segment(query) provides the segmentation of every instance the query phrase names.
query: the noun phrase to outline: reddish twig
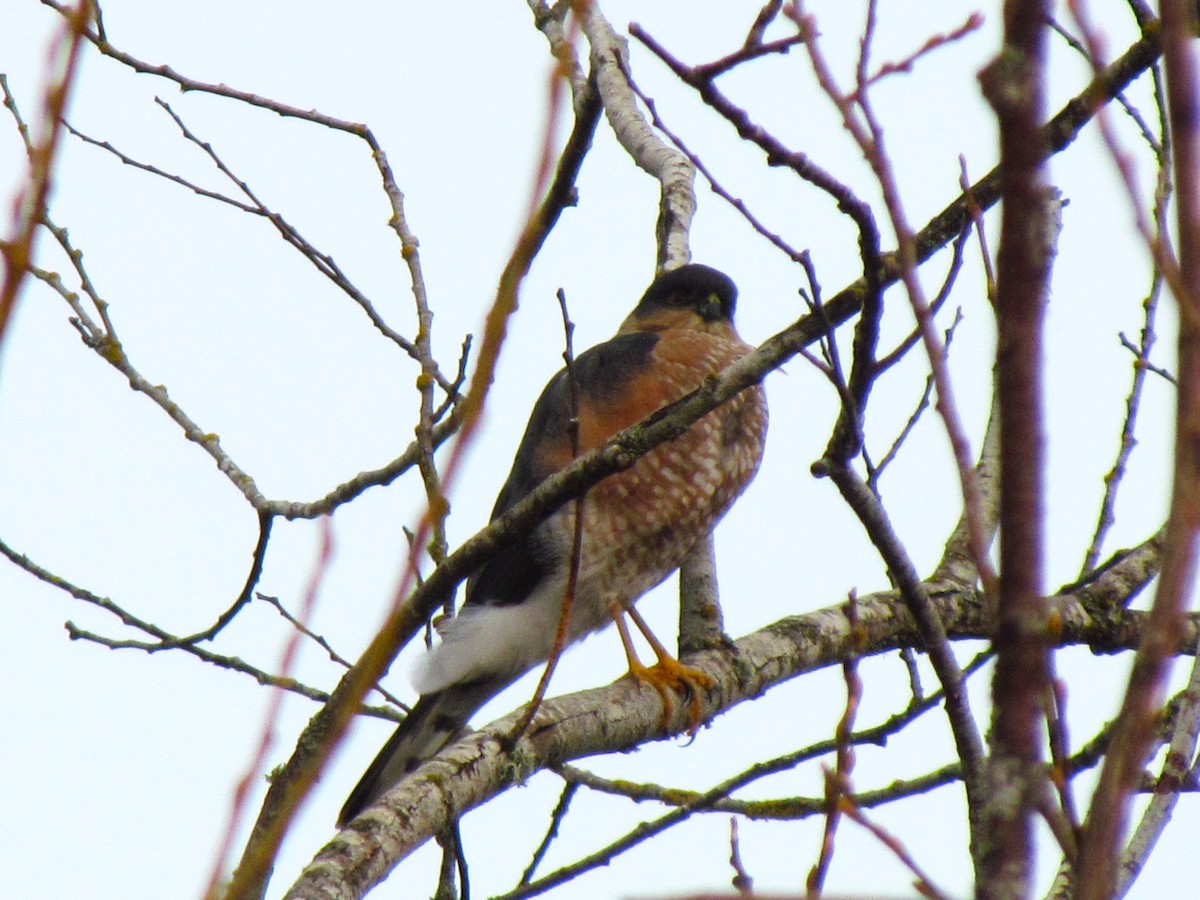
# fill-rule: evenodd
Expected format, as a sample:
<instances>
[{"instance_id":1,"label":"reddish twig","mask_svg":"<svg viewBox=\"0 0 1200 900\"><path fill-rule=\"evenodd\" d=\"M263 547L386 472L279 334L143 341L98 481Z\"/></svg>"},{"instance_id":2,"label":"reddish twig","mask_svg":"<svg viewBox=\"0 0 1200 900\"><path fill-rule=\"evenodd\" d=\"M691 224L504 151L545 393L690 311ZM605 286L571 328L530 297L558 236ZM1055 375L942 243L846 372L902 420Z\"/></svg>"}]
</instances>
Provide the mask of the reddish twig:
<instances>
[{"instance_id":1,"label":"reddish twig","mask_svg":"<svg viewBox=\"0 0 1200 900\"><path fill-rule=\"evenodd\" d=\"M1032 875L1033 836L1032 821L1037 793L1044 784L1041 751L1042 722L1049 683L1047 611L1043 598L1043 508L1045 441L1042 392L1043 324L1056 228L1053 201L1044 183L1038 137L1045 92L1045 21L1048 11L1045 0L1010 0L1006 7L1004 45L998 57L980 75L983 91L999 120L1003 206L996 278L997 354L997 393L1000 412L1000 584L994 645L998 654L994 681L989 782L991 787L984 819L984 846L977 888L985 898L1007 898L1027 893Z\"/></svg>"},{"instance_id":2,"label":"reddish twig","mask_svg":"<svg viewBox=\"0 0 1200 900\"><path fill-rule=\"evenodd\" d=\"M851 591L845 607L851 636L850 647L842 666L847 695L845 709L837 725L835 767L833 772L826 769L825 790L827 807L821 848L817 863L811 868L806 881L807 896L814 899L820 896L834 852L834 841L844 801L852 792L850 779L855 761L852 740L855 720L862 697L863 685L857 667L863 635L859 625L856 594Z\"/></svg>"},{"instance_id":3,"label":"reddish twig","mask_svg":"<svg viewBox=\"0 0 1200 900\"><path fill-rule=\"evenodd\" d=\"M415 630L414 615L421 606L410 595L416 571L416 556L410 554L386 621L357 663L336 687L330 703L298 739L297 750L273 783L229 889L229 897L246 897L258 895L293 812L312 786L322 766L343 735L359 703ZM475 434L507 328L508 317L515 308L520 283L564 208L572 201L575 180L599 118L599 105L592 92L575 103L575 125L539 204L524 226L499 281L495 300L489 312L470 387L462 403L462 423L443 473L442 486L446 490ZM444 602L450 595L445 585L466 574L445 563L434 572L445 577L436 580L432 574L422 586L424 594ZM413 533L417 547L428 539L435 510L428 510ZM320 733L320 741L310 737Z\"/></svg>"},{"instance_id":4,"label":"reddish twig","mask_svg":"<svg viewBox=\"0 0 1200 900\"><path fill-rule=\"evenodd\" d=\"M737 817L731 817L730 822L730 864L734 873L731 883L740 896L747 897L754 897L753 879L746 870L741 859Z\"/></svg>"},{"instance_id":5,"label":"reddish twig","mask_svg":"<svg viewBox=\"0 0 1200 900\"><path fill-rule=\"evenodd\" d=\"M9 238L0 242L0 251L5 263L4 279L0 286L0 342L3 337L20 289L33 259L36 233L44 215L53 177L54 166L63 128L62 117L76 79L81 47L94 14L94 0L81 0L76 7L61 9L65 21L63 31L57 36L49 54L53 70L49 75L43 96L43 106L37 137L30 137L27 130L22 131L27 147L30 169L28 181L14 203L14 215ZM13 99L5 81L2 85L5 104L16 118L21 121Z\"/></svg>"},{"instance_id":6,"label":"reddish twig","mask_svg":"<svg viewBox=\"0 0 1200 900\"><path fill-rule=\"evenodd\" d=\"M667 137L674 145L705 178L713 191L742 215L755 231L780 250L794 262L802 262L808 252L795 249L777 233L771 230L757 218L741 198L736 197L723 187L712 172L678 135L669 128L659 115L655 102L639 88L622 60L622 68L630 88L646 107L650 114L653 125Z\"/></svg>"},{"instance_id":7,"label":"reddish twig","mask_svg":"<svg viewBox=\"0 0 1200 900\"><path fill-rule=\"evenodd\" d=\"M566 645L566 639L577 587L582 554L585 505L587 494L585 490L574 499L572 542L568 573L552 647L533 695L509 737L510 742L515 743L526 731L544 698L554 671ZM573 332L574 324L570 319L564 290L560 288L557 292L564 330L564 347L563 356L568 387L568 400L569 416L567 428L572 460L578 457L580 450L579 391L574 372Z\"/></svg>"},{"instance_id":8,"label":"reddish twig","mask_svg":"<svg viewBox=\"0 0 1200 900\"><path fill-rule=\"evenodd\" d=\"M915 879L913 887L921 896L941 900L950 900L950 896L938 889L924 872L900 840L888 830L870 820L853 802L849 797L842 797L842 813L867 830L892 852L895 857L909 870Z\"/></svg>"},{"instance_id":9,"label":"reddish twig","mask_svg":"<svg viewBox=\"0 0 1200 900\"><path fill-rule=\"evenodd\" d=\"M1134 345L1123 333L1119 334L1121 345L1134 354L1130 389L1125 402L1125 413L1117 452L1112 466L1104 478L1105 490L1097 517L1096 527L1081 566L1080 577L1086 575L1099 560L1105 539L1116 520L1115 510L1118 492L1137 441L1136 430L1147 373L1155 373L1175 386L1175 378L1164 369L1153 364L1150 359L1157 337L1155 326L1163 282L1162 274L1155 268L1149 290L1143 304L1143 321L1138 344ZM1171 176L1171 144L1169 140L1156 141L1150 134L1145 138L1159 160L1153 221L1158 241L1165 240L1169 228L1168 217L1169 202L1173 191ZM1154 101L1159 114L1161 131L1166 134L1166 102L1160 67L1155 66L1153 83ZM1149 131L1143 125L1143 133Z\"/></svg>"},{"instance_id":10,"label":"reddish twig","mask_svg":"<svg viewBox=\"0 0 1200 900\"><path fill-rule=\"evenodd\" d=\"M1195 14L1184 0L1163 0L1162 29L1169 117L1174 142L1177 230L1180 248L1178 280L1167 277L1179 304L1178 377L1174 479L1161 572L1144 639L1136 655L1125 698L1087 820L1077 870L1077 899L1099 900L1112 894L1120 845L1125 831L1131 797L1146 759L1170 670L1170 646L1177 641L1195 578L1196 533L1200 528L1200 460L1195 449L1200 443L1200 127L1200 91L1190 27Z\"/></svg>"},{"instance_id":11,"label":"reddish twig","mask_svg":"<svg viewBox=\"0 0 1200 900\"><path fill-rule=\"evenodd\" d=\"M234 791L225 830L212 867L205 895L210 900L218 900L225 895L222 889L229 857L235 839L240 829L250 793L261 774L275 741L275 734L285 692L278 690L272 692L264 716L261 732L251 760ZM321 541L314 567L309 576L299 618L301 622L307 622L311 617L324 579L333 556L333 539L330 519L321 520ZM281 654L278 668L284 678L292 670L303 634L295 630L287 641Z\"/></svg>"},{"instance_id":12,"label":"reddish twig","mask_svg":"<svg viewBox=\"0 0 1200 900\"><path fill-rule=\"evenodd\" d=\"M855 90L847 99L856 102L863 91L889 76L901 73L910 73L918 61L939 48L957 41L980 28L985 20L981 13L976 12L969 15L962 25L948 32L930 36L921 47L901 60L885 63L873 74L861 78Z\"/></svg>"}]
</instances>

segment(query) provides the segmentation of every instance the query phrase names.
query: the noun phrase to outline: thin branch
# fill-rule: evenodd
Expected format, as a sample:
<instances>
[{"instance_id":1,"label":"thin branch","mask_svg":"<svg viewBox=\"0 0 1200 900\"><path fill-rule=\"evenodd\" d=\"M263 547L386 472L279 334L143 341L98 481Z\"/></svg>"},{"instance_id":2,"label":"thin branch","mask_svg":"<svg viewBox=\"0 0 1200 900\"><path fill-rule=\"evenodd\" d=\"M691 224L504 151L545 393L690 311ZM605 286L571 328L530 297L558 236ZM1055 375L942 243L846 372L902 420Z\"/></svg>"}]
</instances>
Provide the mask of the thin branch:
<instances>
[{"instance_id":1,"label":"thin branch","mask_svg":"<svg viewBox=\"0 0 1200 900\"><path fill-rule=\"evenodd\" d=\"M866 829L890 850L893 854L914 876L914 887L921 896L933 898L933 900L949 900L949 896L937 888L898 838L886 829L870 820L855 803L847 799L843 801L843 813Z\"/></svg>"},{"instance_id":2,"label":"thin branch","mask_svg":"<svg viewBox=\"0 0 1200 900\"><path fill-rule=\"evenodd\" d=\"M1150 362L1150 355L1157 339L1155 325L1163 281L1161 273L1156 269L1152 276L1150 288L1143 305L1143 322L1138 345L1133 345L1123 334L1119 335L1122 346L1133 352L1134 358L1131 386L1125 402L1125 414L1114 464L1104 478L1105 491L1097 518L1096 527L1081 567L1080 577L1096 564L1105 538L1115 521L1115 509L1118 492L1135 445L1136 428L1147 372L1154 372L1176 385L1174 378ZM1171 144L1168 139L1154 145L1159 163L1155 195L1154 226L1158 240L1164 240L1168 230L1168 208L1173 189L1171 178ZM1166 101L1162 82L1157 65L1154 70L1154 96L1162 130L1166 133Z\"/></svg>"},{"instance_id":3,"label":"thin branch","mask_svg":"<svg viewBox=\"0 0 1200 900\"><path fill-rule=\"evenodd\" d=\"M1180 268L1178 284L1168 276L1179 305L1178 376L1174 478L1162 568L1144 643L1138 650L1108 757L1105 762L1087 820L1077 871L1079 900L1095 900L1112 895L1131 796L1146 757L1170 670L1170 647L1177 638L1195 581L1196 534L1200 527L1200 462L1195 449L1200 443L1200 127L1200 94L1191 28L1195 13L1184 0L1164 0L1161 7L1169 118L1175 153L1176 210Z\"/></svg>"},{"instance_id":4,"label":"thin branch","mask_svg":"<svg viewBox=\"0 0 1200 900\"><path fill-rule=\"evenodd\" d=\"M52 184L55 160L61 139L63 113L67 106L79 69L80 52L95 6L92 0L80 0L77 6L60 8L65 25L48 54L50 73L44 92L37 136L33 138L18 111L6 80L0 80L5 105L16 120L27 150L30 169L28 179L13 205L13 219L8 239L0 240L0 251L5 263L4 277L0 287L0 341L2 341L22 284L33 260L36 234L45 211Z\"/></svg>"},{"instance_id":5,"label":"thin branch","mask_svg":"<svg viewBox=\"0 0 1200 900\"><path fill-rule=\"evenodd\" d=\"M85 143L105 151L118 159L121 163L181 186L202 197L226 204L242 212L260 216L267 215L261 208L199 185L179 175L169 172L151 164L140 161L126 154L106 140L100 140L80 131L64 121L64 126L70 134Z\"/></svg>"},{"instance_id":6,"label":"thin branch","mask_svg":"<svg viewBox=\"0 0 1200 900\"><path fill-rule=\"evenodd\" d=\"M753 879L746 870L741 858L739 833L736 817L730 819L730 865L734 873L731 883L742 897L754 897Z\"/></svg>"},{"instance_id":7,"label":"thin branch","mask_svg":"<svg viewBox=\"0 0 1200 900\"><path fill-rule=\"evenodd\" d=\"M879 463L871 467L867 485L877 492L878 483L887 466L897 457L898 453L928 407L932 396L934 385L933 375L928 375L922 393L913 411ZM964 318L959 307L954 319L944 332L943 343L948 355L955 330Z\"/></svg>"},{"instance_id":8,"label":"thin branch","mask_svg":"<svg viewBox=\"0 0 1200 900\"><path fill-rule=\"evenodd\" d=\"M151 636L154 641L117 640L101 636L80 628L71 621L64 623L70 639L87 641L112 649L135 649L150 653L158 652L168 643L173 643L181 650L205 663L249 676L261 685L280 688L320 703L328 702L330 694L297 681L293 678L273 675L248 663L236 656L228 656L205 650L193 644L180 643L179 638L160 627L129 612L110 598L100 596L46 569L0 540L0 554L12 563L38 580L67 594L75 599L104 611L116 617L125 625ZM394 711L381 707L363 707L363 713L395 721L397 717Z\"/></svg>"},{"instance_id":9,"label":"thin branch","mask_svg":"<svg viewBox=\"0 0 1200 900\"><path fill-rule=\"evenodd\" d=\"M768 42L755 41L746 43L738 50L718 60L695 67L698 74L706 78L714 78L744 63L770 55L786 55L792 47L802 43L805 39L804 35L798 34ZM777 11L782 3L774 3L774 7Z\"/></svg>"},{"instance_id":10,"label":"thin branch","mask_svg":"<svg viewBox=\"0 0 1200 900\"><path fill-rule=\"evenodd\" d=\"M393 814L363 820L321 851L289 892L288 898L320 896L322 890L337 884L338 896L360 897L400 861L447 823L538 771L572 759L621 750L664 736L661 705L626 678L608 686L544 702L537 729L529 729L510 754L505 739L520 712L514 713L458 741L416 770L382 802ZM851 637L843 603L812 613L784 619L738 640L728 649L706 650L688 661L717 680L715 689L704 698L706 720L804 672L841 662ZM864 656L904 647L920 645L921 638L903 602L890 592L861 597L857 604ZM1119 638L1127 648L1138 643L1146 615L1127 611L1120 622L1093 620L1077 597L1068 595L1054 598L1054 612L1063 626L1056 636L1062 644ZM989 633L976 590L967 589L930 595L950 637L981 639ZM699 796L698 800L630 833L626 840L636 842L643 833L656 833L754 779L795 765L792 757L757 766ZM1096 590L1128 588L1127 567L1142 567L1144 559L1131 554L1092 585ZM1200 624L1193 615L1178 651L1195 653ZM677 708L666 732L683 731L690 723L689 711ZM562 869L535 882L539 891L572 875ZM830 740L822 752L834 749Z\"/></svg>"},{"instance_id":11,"label":"thin branch","mask_svg":"<svg viewBox=\"0 0 1200 900\"><path fill-rule=\"evenodd\" d=\"M226 872L227 862L244 815L251 790L262 773L275 741L275 735L285 693L281 691L273 691L270 695L258 738L250 761L231 798L229 815L214 859L204 897L213 900L220 900L220 887ZM320 545L305 587L302 605L301 621L307 621L312 615L329 567L333 552L332 528L328 519L322 521ZM284 677L293 669L299 649L302 633L294 630L284 645L277 667Z\"/></svg>"},{"instance_id":12,"label":"thin branch","mask_svg":"<svg viewBox=\"0 0 1200 900\"><path fill-rule=\"evenodd\" d=\"M570 806L572 800L579 787L579 783L569 782L564 785L559 799L552 813L546 833L517 884L522 885L530 883L535 872L548 851L551 844L558 835L559 828Z\"/></svg>"},{"instance_id":13,"label":"thin branch","mask_svg":"<svg viewBox=\"0 0 1200 900\"><path fill-rule=\"evenodd\" d=\"M254 598L271 605L287 623L298 632L311 640L324 650L331 661L345 669L349 669L352 663L336 651L325 637L312 631L305 623L291 614L277 597L266 595L257 591ZM410 707L380 685L376 685L376 690L387 702L401 712L393 717L396 721L400 721L403 715L410 712Z\"/></svg>"},{"instance_id":14,"label":"thin branch","mask_svg":"<svg viewBox=\"0 0 1200 900\"><path fill-rule=\"evenodd\" d=\"M855 103L866 89L889 76L904 73L911 73L917 62L937 49L960 40L983 26L984 18L982 14L975 12L969 15L960 26L948 32L931 35L919 48L900 60L885 63L878 68L874 74L866 75L864 66L854 93L848 98Z\"/></svg>"},{"instance_id":15,"label":"thin branch","mask_svg":"<svg viewBox=\"0 0 1200 900\"><path fill-rule=\"evenodd\" d=\"M767 164L771 166L786 166L801 178L829 195L836 203L839 210L850 216L858 228L860 236L875 236L873 243L877 243L877 231L869 205L855 195L851 189L812 161L807 155L790 149L763 127L753 122L746 111L735 104L716 88L712 77L703 72L702 67L690 67L668 52L666 48L636 23L630 23L630 33L668 66L679 79L696 91L703 101L727 119L736 129L741 137L755 144L766 154ZM806 39L810 36L801 28L797 35Z\"/></svg>"},{"instance_id":16,"label":"thin branch","mask_svg":"<svg viewBox=\"0 0 1200 900\"><path fill-rule=\"evenodd\" d=\"M346 275L332 256L319 250L280 214L265 205L246 181L236 175L211 144L197 136L167 102L157 97L155 102L171 117L185 139L199 148L228 180L249 199L251 211L269 221L276 229L283 240L297 251L359 306L377 330L419 363L426 378L433 379L449 393L450 383L428 356L428 350L423 354L415 343L397 332L386 323L371 301ZM413 275L414 293L423 300L424 288L420 275L416 238L408 231L401 211L393 215L393 226L401 231L401 251ZM418 303L418 335L430 323L422 319L420 299Z\"/></svg>"},{"instance_id":17,"label":"thin branch","mask_svg":"<svg viewBox=\"0 0 1200 900\"><path fill-rule=\"evenodd\" d=\"M259 535L252 557L251 568L243 588L231 607L223 613L213 625L202 631L181 639L177 642L193 644L211 640L232 621L251 599L261 575L269 542L274 516L260 513L258 517ZM164 644L163 649L170 649L177 644L171 642Z\"/></svg>"},{"instance_id":18,"label":"thin branch","mask_svg":"<svg viewBox=\"0 0 1200 900\"><path fill-rule=\"evenodd\" d=\"M219 435L201 428L170 396L163 384L153 384L143 376L128 356L114 326L107 302L98 295L84 267L82 253L74 248L65 229L54 225L48 218L44 218L44 224L62 247L79 277L81 287L96 308L99 324L86 312L76 293L64 286L60 274L29 266L30 273L57 292L71 307L75 315L70 321L79 333L83 343L124 376L133 390L146 396L180 427L185 438L203 449L215 462L218 468L256 510L261 510L266 501L252 477L241 468L221 446Z\"/></svg>"},{"instance_id":19,"label":"thin branch","mask_svg":"<svg viewBox=\"0 0 1200 900\"><path fill-rule=\"evenodd\" d=\"M946 628L930 593L919 577L905 547L893 529L883 505L862 480L847 464L831 467L829 474L845 500L861 521L866 532L887 566L889 574L905 599L922 635L923 645L946 696L945 707L958 755L963 765L969 808L976 809L983 800L984 753L982 740L971 709L962 672L949 644ZM976 613L983 616L984 611L981 607Z\"/></svg>"},{"instance_id":20,"label":"thin branch","mask_svg":"<svg viewBox=\"0 0 1200 900\"><path fill-rule=\"evenodd\" d=\"M655 102L639 88L622 60L622 68L630 89L646 107L651 116L651 120L655 128L663 133L674 145L705 178L708 182L712 191L728 203L743 216L753 229L797 264L807 255L807 251L796 250L777 233L767 228L751 211L742 199L734 196L722 186L713 173L676 133L669 128L659 114Z\"/></svg>"},{"instance_id":21,"label":"thin branch","mask_svg":"<svg viewBox=\"0 0 1200 900\"><path fill-rule=\"evenodd\" d=\"M569 489L538 510L537 490L507 514L484 530L482 541L474 539L452 554L410 593L415 569L410 565L398 588L386 622L355 665L334 690L330 703L312 720L297 741L296 750L272 784L227 894L231 900L261 896L271 865L292 814L315 781L325 761L340 740L363 697L436 607L447 602L458 583L500 546L500 535L513 541L568 499ZM576 98L574 126L541 201L524 226L498 283L495 301L489 311L471 385L461 405L462 424L443 475L443 483L450 481L477 427L521 282L563 210L574 201L575 182L599 118L600 106L594 90ZM586 456L568 470L580 472L598 464L606 454L603 448ZM608 462L632 463L636 458L610 446ZM415 536L418 546L429 531L429 516L424 516ZM591 475L598 481L606 473L602 466ZM531 515L531 519L521 522L521 515Z\"/></svg>"},{"instance_id":22,"label":"thin branch","mask_svg":"<svg viewBox=\"0 0 1200 900\"><path fill-rule=\"evenodd\" d=\"M806 878L806 888L809 898L816 898L820 896L834 853L836 831L848 799L853 793L850 777L853 771L855 756L852 749L853 727L862 698L863 684L857 668L859 650L856 641L862 637L858 625L856 594L852 591L846 603L847 620L850 630L851 642L848 654L842 665L847 694L846 705L836 729L835 737L836 749L834 770L825 769L825 824L819 857Z\"/></svg>"}]
</instances>

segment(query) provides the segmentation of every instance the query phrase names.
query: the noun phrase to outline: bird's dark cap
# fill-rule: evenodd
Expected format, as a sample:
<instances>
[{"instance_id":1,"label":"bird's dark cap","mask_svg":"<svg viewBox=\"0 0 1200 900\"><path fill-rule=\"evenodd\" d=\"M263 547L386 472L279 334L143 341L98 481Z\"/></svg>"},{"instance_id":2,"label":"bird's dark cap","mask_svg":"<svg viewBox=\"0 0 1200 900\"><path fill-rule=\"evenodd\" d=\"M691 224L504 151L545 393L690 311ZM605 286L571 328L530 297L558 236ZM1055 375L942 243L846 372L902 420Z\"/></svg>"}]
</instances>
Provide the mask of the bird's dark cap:
<instances>
[{"instance_id":1,"label":"bird's dark cap","mask_svg":"<svg viewBox=\"0 0 1200 900\"><path fill-rule=\"evenodd\" d=\"M722 319L732 321L736 303L737 289L733 281L725 274L711 267L700 264L688 264L665 273L657 277L644 294L634 312L634 317L643 317L665 307L691 306L704 318L710 320Z\"/></svg>"}]
</instances>

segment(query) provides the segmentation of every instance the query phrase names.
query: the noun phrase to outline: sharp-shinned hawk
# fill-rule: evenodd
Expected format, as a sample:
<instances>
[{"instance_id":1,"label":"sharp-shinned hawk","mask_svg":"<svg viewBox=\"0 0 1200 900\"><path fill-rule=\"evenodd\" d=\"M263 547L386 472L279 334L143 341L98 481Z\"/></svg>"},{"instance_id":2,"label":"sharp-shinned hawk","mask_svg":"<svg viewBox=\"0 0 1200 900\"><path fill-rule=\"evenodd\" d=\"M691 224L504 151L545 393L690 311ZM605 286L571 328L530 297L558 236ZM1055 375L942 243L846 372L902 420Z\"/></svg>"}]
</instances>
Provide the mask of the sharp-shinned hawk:
<instances>
[{"instance_id":1,"label":"sharp-shinned hawk","mask_svg":"<svg viewBox=\"0 0 1200 900\"><path fill-rule=\"evenodd\" d=\"M696 543L707 535L754 476L762 455L767 422L765 394L759 385L748 388L698 420L679 437L654 447L627 470L607 477L587 491L583 504L582 549L566 632L567 645L616 621L629 657L631 671L664 692L664 685L697 693L712 684L706 675L677 663L647 632L660 661L648 669L635 660L623 617L627 613L645 634L644 625L632 607L636 600L675 571ZM613 338L584 352L549 382L535 406L511 470L491 516L500 517L547 477L624 429L697 388L703 381L750 351L733 327L736 287L728 277L714 269L692 263L657 277ZM554 646L571 566L576 503L568 502L523 538L498 553L469 580L461 613L439 626L441 641L425 658L414 681L422 696L350 795L337 821L343 826L416 767L461 733L473 712L507 685L548 658ZM573 392L579 409L576 447L569 433Z\"/></svg>"}]
</instances>

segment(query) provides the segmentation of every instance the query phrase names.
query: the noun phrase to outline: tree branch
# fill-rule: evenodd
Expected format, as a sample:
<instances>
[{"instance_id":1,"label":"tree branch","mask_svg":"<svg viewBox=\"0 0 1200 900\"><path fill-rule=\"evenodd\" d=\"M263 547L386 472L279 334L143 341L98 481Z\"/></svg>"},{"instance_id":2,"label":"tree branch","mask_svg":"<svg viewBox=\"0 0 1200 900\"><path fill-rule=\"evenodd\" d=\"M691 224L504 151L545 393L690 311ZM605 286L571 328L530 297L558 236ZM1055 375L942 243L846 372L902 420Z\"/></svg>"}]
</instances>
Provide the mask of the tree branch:
<instances>
[{"instance_id":1,"label":"tree branch","mask_svg":"<svg viewBox=\"0 0 1200 900\"><path fill-rule=\"evenodd\" d=\"M407 855L457 817L540 770L593 754L624 751L664 735L662 701L656 692L642 689L637 682L624 678L608 686L545 701L530 728L508 753L504 741L521 713L520 709L459 741L425 763L323 848L285 896L290 900L328 900L361 897ZM904 646L920 647L923 640L904 601L892 590L859 598L857 608L859 636L852 636L844 602L807 614L783 619L734 642L731 648L705 651L687 661L716 679L717 685L705 701L704 718L715 716L805 672L840 663L852 642L861 639L864 655L874 655ZM925 586L950 638L983 639L989 634L980 594L972 589L938 592L938 585ZM1090 616L1077 596L1061 595L1051 603L1062 626L1055 639L1062 644L1086 644L1099 637L1104 625ZM1125 567L1141 570L1148 551L1128 556L1092 587L1097 590L1129 585ZM1117 636L1128 646L1136 644L1147 621L1143 613L1127 613ZM1191 616L1176 652L1195 652L1200 621ZM688 711L678 704L670 714L668 734L687 729L690 719ZM719 786L699 799L702 806L726 796L732 788Z\"/></svg>"}]
</instances>

